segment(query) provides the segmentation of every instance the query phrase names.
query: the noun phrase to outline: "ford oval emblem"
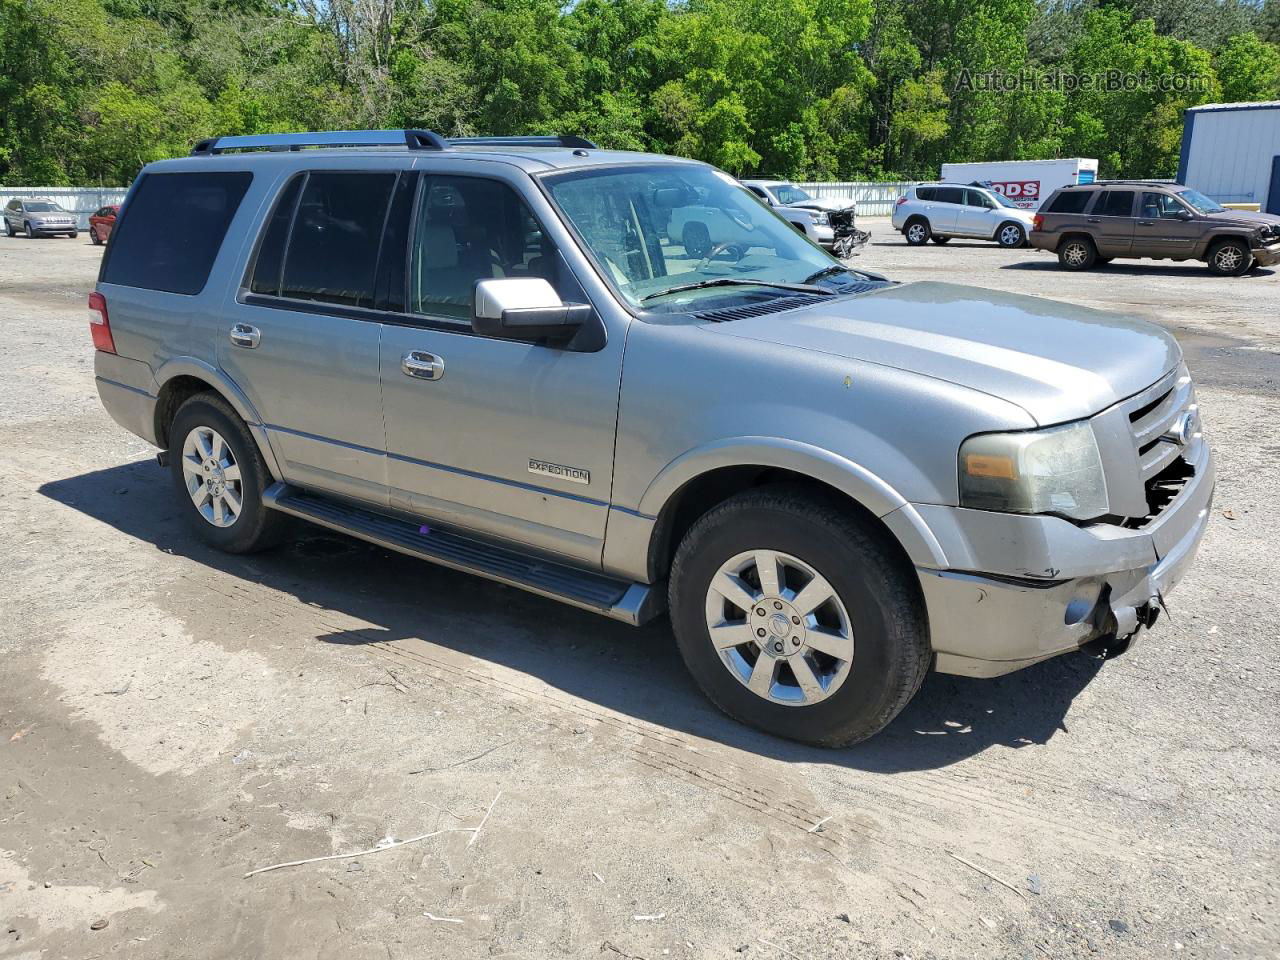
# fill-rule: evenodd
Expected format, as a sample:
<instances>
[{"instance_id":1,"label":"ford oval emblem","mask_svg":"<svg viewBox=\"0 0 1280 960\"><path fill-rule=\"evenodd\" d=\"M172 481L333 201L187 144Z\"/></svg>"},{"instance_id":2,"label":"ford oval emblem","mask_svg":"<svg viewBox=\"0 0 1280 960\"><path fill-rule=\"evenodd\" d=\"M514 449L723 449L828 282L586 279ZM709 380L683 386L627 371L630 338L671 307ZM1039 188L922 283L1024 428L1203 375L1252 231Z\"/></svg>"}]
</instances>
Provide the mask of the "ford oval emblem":
<instances>
[{"instance_id":1,"label":"ford oval emblem","mask_svg":"<svg viewBox=\"0 0 1280 960\"><path fill-rule=\"evenodd\" d=\"M1193 440L1196 432L1196 415L1194 411L1187 411L1180 415L1170 426L1161 437L1162 440L1185 447Z\"/></svg>"}]
</instances>

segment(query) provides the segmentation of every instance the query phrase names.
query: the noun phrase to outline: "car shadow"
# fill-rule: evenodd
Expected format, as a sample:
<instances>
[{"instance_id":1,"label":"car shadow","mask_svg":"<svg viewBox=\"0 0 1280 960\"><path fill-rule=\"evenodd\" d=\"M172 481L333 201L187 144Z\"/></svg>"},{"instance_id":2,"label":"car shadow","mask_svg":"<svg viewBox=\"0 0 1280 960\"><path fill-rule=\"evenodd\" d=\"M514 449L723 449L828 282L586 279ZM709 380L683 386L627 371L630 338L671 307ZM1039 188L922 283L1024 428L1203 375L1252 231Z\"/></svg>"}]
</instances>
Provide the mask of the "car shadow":
<instances>
[{"instance_id":1,"label":"car shadow","mask_svg":"<svg viewBox=\"0 0 1280 960\"><path fill-rule=\"evenodd\" d=\"M1212 277L1204 263L1193 261L1175 264L1146 263L1142 262L1119 263L1114 262L1097 265L1084 272L1091 274L1117 275L1146 277L1180 277L1192 275ZM1018 261L1001 265L1002 270L1055 271L1066 273L1054 257L1050 255L1046 259ZM1230 279L1240 280L1269 277L1277 273L1273 268L1257 267L1241 275Z\"/></svg>"},{"instance_id":2,"label":"car shadow","mask_svg":"<svg viewBox=\"0 0 1280 960\"><path fill-rule=\"evenodd\" d=\"M778 739L733 722L704 699L684 668L666 617L638 629L512 588L436 566L309 525L299 524L295 539L273 551L247 557L224 554L206 546L188 531L167 475L151 461L140 461L46 483L38 489L43 496L94 518L158 550L188 558L218 571L288 593L309 606L340 611L372 626L317 635L316 641L335 644L384 644L411 638L457 651L538 677L552 687L619 713L783 761L829 763L882 773L941 768L994 746L1019 747L1045 743L1066 728L1064 719L1073 700L1097 674L1102 661L1081 656L1064 656L988 682L930 673L917 697L884 732L864 744L840 750L818 749Z\"/></svg>"}]
</instances>

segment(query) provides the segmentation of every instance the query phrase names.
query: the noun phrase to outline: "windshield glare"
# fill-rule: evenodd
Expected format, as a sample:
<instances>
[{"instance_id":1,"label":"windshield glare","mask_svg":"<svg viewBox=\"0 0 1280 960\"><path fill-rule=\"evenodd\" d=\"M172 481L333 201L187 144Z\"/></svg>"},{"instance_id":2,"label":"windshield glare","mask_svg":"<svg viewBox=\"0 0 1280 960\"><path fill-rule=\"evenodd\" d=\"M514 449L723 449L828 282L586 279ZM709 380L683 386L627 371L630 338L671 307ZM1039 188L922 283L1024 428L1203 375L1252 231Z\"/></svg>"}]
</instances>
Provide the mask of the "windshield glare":
<instances>
[{"instance_id":1,"label":"windshield glare","mask_svg":"<svg viewBox=\"0 0 1280 960\"><path fill-rule=\"evenodd\" d=\"M989 191L991 196L998 205L1004 207L1018 209L1016 204L1009 200L1002 194L994 190Z\"/></svg>"},{"instance_id":2,"label":"windshield glare","mask_svg":"<svg viewBox=\"0 0 1280 960\"><path fill-rule=\"evenodd\" d=\"M1187 189L1176 193L1181 199L1202 214L1208 214L1224 212L1226 208L1194 189Z\"/></svg>"},{"instance_id":3,"label":"windshield glare","mask_svg":"<svg viewBox=\"0 0 1280 960\"><path fill-rule=\"evenodd\" d=\"M646 297L646 308L680 312L691 301L706 297L786 295L785 291L744 285L685 291L662 297L662 291L687 284L724 278L800 284L814 272L839 262L810 242L732 178L712 168L684 163L579 170L543 178L556 205L582 238L587 249L623 297L635 307Z\"/></svg>"},{"instance_id":4,"label":"windshield glare","mask_svg":"<svg viewBox=\"0 0 1280 960\"><path fill-rule=\"evenodd\" d=\"M786 184L770 188L779 202L784 205L796 204L810 201L814 199L805 191L791 184Z\"/></svg>"},{"instance_id":5,"label":"windshield glare","mask_svg":"<svg viewBox=\"0 0 1280 960\"><path fill-rule=\"evenodd\" d=\"M26 210L30 212L66 212L62 208L50 202L36 201L30 201L25 204Z\"/></svg>"}]
</instances>

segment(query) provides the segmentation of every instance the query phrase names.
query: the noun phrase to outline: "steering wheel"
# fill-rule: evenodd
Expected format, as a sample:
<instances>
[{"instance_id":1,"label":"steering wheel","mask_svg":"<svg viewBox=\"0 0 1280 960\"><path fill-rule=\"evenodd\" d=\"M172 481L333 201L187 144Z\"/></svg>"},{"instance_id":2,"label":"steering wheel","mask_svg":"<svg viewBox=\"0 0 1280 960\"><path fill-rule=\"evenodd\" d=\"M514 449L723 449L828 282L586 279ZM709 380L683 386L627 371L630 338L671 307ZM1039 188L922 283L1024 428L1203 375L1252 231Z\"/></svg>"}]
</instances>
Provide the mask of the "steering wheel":
<instances>
[{"instance_id":1,"label":"steering wheel","mask_svg":"<svg viewBox=\"0 0 1280 960\"><path fill-rule=\"evenodd\" d=\"M724 241L713 246L702 260L697 265L694 269L694 273L703 270L720 253L738 246L736 243L729 241ZM737 259L741 259L740 255Z\"/></svg>"}]
</instances>

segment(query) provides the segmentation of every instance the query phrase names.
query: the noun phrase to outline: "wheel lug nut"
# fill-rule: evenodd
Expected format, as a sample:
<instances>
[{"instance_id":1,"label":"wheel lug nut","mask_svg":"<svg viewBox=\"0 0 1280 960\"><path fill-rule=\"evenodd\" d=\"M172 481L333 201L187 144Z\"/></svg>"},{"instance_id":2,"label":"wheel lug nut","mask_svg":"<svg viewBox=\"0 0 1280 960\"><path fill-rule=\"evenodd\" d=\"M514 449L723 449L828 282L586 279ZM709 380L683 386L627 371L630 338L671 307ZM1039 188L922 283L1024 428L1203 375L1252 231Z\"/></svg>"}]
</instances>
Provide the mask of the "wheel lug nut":
<instances>
[{"instance_id":1,"label":"wheel lug nut","mask_svg":"<svg viewBox=\"0 0 1280 960\"><path fill-rule=\"evenodd\" d=\"M800 620L798 616L797 616L792 615L792 620L793 624L798 625L800 624Z\"/></svg>"},{"instance_id":2,"label":"wheel lug nut","mask_svg":"<svg viewBox=\"0 0 1280 960\"><path fill-rule=\"evenodd\" d=\"M782 610L782 604L778 601L774 601L774 606L775 610Z\"/></svg>"},{"instance_id":3,"label":"wheel lug nut","mask_svg":"<svg viewBox=\"0 0 1280 960\"><path fill-rule=\"evenodd\" d=\"M800 644L800 639L797 637L792 637L791 639L792 645L798 647Z\"/></svg>"},{"instance_id":4,"label":"wheel lug nut","mask_svg":"<svg viewBox=\"0 0 1280 960\"><path fill-rule=\"evenodd\" d=\"M766 630L760 627L757 631L758 636L763 638L766 634Z\"/></svg>"},{"instance_id":5,"label":"wheel lug nut","mask_svg":"<svg viewBox=\"0 0 1280 960\"><path fill-rule=\"evenodd\" d=\"M774 642L774 650L779 653L781 653L783 649L783 646L781 642Z\"/></svg>"},{"instance_id":6,"label":"wheel lug nut","mask_svg":"<svg viewBox=\"0 0 1280 960\"><path fill-rule=\"evenodd\" d=\"M760 616L766 616L766 610L762 607L756 609L756 614Z\"/></svg>"}]
</instances>

